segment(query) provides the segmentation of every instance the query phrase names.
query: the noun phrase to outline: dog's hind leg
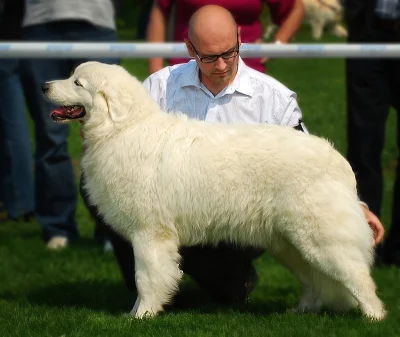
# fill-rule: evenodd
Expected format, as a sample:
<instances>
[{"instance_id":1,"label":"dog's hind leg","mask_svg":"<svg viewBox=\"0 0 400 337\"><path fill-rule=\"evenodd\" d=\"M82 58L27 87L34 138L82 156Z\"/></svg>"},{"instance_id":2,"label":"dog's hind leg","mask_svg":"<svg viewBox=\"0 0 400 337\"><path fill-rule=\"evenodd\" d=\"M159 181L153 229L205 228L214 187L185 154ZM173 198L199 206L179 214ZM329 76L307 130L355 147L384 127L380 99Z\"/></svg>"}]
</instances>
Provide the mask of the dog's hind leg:
<instances>
[{"instance_id":1,"label":"dog's hind leg","mask_svg":"<svg viewBox=\"0 0 400 337\"><path fill-rule=\"evenodd\" d=\"M356 261L350 258L346 258L345 252L341 257L336 253L327 248L326 253L329 254L336 254L336 256L331 256L324 261L324 257L319 260L318 264L327 275L347 289L352 296L357 300L364 314L372 320L382 320L386 314L383 304L377 296L376 293L376 287L371 277L368 265L360 261ZM335 301L326 304L336 311L341 305L340 301L341 297L337 297ZM342 304L351 307L352 303L349 297L343 297L348 302ZM344 246L342 250L346 250ZM327 263L322 266L321 264Z\"/></svg>"},{"instance_id":2,"label":"dog's hind leg","mask_svg":"<svg viewBox=\"0 0 400 337\"><path fill-rule=\"evenodd\" d=\"M323 304L328 308L336 312L346 312L357 307L358 303L354 296L350 292L344 285L339 282L334 280L326 275L316 271L314 272L319 274L317 278L319 285L319 294Z\"/></svg>"},{"instance_id":3,"label":"dog's hind leg","mask_svg":"<svg viewBox=\"0 0 400 337\"><path fill-rule=\"evenodd\" d=\"M343 246L318 245L310 246L310 242L308 242L305 250L302 251L302 255L318 270L347 289L352 296L354 296L360 305L361 309L366 316L373 320L382 320L386 314L382 303L376 294L376 288L374 282L371 278L368 265L360 254L357 257L357 251L352 246L342 245ZM326 304L336 310L341 304L337 302L342 298L346 299L347 304L343 303L348 309L353 306L349 297L339 296L336 301ZM324 286L323 281L320 286Z\"/></svg>"},{"instance_id":4,"label":"dog's hind leg","mask_svg":"<svg viewBox=\"0 0 400 337\"><path fill-rule=\"evenodd\" d=\"M308 262L304 259L296 248L282 237L276 236L274 239L274 246L272 249L275 257L284 265L299 279L302 285L302 295L298 305L296 308L290 309L290 312L297 312L301 313L306 312L319 312L321 308L321 301L315 288L313 270Z\"/></svg>"},{"instance_id":5,"label":"dog's hind leg","mask_svg":"<svg viewBox=\"0 0 400 337\"><path fill-rule=\"evenodd\" d=\"M358 302L364 314L373 320L382 320L386 314L383 304L377 296L375 284L370 275L370 252L372 248L369 240L373 238L365 234L368 229L365 219L362 214L352 215L352 211L347 212L342 209L342 214L338 215L333 208L330 214L336 214L336 221L332 221L327 213L323 212L323 216L309 216L303 219L304 223L308 221L308 226L311 229L309 233L300 235L295 232L287 232L289 241L291 239L303 257L312 266L333 280L345 287ZM304 224L296 223L301 228L307 228ZM360 226L352 225L353 221L358 221ZM334 226L339 222L340 228ZM361 207L355 203L353 207ZM364 234L357 232L358 230L364 232ZM351 222L347 225L346 226L346 222ZM342 205L343 208L347 207Z\"/></svg>"},{"instance_id":6,"label":"dog's hind leg","mask_svg":"<svg viewBox=\"0 0 400 337\"><path fill-rule=\"evenodd\" d=\"M153 316L163 310L163 305L167 304L178 289L178 283L182 274L179 268L179 257L177 241L174 236L169 230L165 229L162 233L144 232L135 233L132 238L135 260L135 276L138 295L136 302L131 312L136 318L141 318L147 316Z\"/></svg>"},{"instance_id":7,"label":"dog's hind leg","mask_svg":"<svg viewBox=\"0 0 400 337\"><path fill-rule=\"evenodd\" d=\"M348 36L348 32L347 32L346 28L339 24L335 24L330 28L330 32L334 35L340 37L346 37Z\"/></svg>"}]
</instances>

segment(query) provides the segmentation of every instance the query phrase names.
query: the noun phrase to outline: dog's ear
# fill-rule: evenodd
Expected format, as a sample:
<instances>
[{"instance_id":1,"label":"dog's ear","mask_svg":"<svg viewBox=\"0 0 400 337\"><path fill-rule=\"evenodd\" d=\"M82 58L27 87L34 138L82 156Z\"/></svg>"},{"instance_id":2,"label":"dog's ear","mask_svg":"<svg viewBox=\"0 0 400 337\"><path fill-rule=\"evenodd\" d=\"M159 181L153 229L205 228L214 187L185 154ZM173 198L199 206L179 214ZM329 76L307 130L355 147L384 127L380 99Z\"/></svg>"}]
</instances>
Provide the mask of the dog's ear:
<instances>
[{"instance_id":1,"label":"dog's ear","mask_svg":"<svg viewBox=\"0 0 400 337\"><path fill-rule=\"evenodd\" d=\"M109 116L113 122L122 122L125 118L130 109L130 107L132 104L132 98L129 92L124 89L116 90L111 89L109 86L106 90L105 88L98 93L103 96L107 104Z\"/></svg>"}]
</instances>

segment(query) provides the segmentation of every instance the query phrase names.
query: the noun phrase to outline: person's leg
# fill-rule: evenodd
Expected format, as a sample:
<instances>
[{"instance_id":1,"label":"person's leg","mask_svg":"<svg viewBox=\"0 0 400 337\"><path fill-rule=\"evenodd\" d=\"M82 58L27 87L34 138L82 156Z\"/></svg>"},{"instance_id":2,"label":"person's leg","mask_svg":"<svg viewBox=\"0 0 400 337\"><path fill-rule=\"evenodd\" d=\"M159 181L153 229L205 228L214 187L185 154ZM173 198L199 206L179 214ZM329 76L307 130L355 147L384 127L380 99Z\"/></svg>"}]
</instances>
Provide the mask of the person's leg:
<instances>
[{"instance_id":1,"label":"person's leg","mask_svg":"<svg viewBox=\"0 0 400 337\"><path fill-rule=\"evenodd\" d=\"M4 175L2 176L3 184L3 199L4 205L8 213L8 217L12 219L18 219L20 215L26 215L31 214L34 210L33 160L29 134L28 124L25 112L24 102L24 98L19 75L19 60L12 60L0 59L0 117L2 144L2 156L1 158Z\"/></svg>"},{"instance_id":2,"label":"person's leg","mask_svg":"<svg viewBox=\"0 0 400 337\"><path fill-rule=\"evenodd\" d=\"M117 41L117 36L116 31L108 28L97 27L87 22L78 21L66 23L68 26L66 39L74 41L107 42L113 42ZM99 216L94 216L93 210L92 208L88 208L95 222L94 238L101 244L107 243L110 234L112 236L117 235L107 226L106 226ZM69 66L71 71L83 62L92 61L97 61L109 64L119 64L121 59L115 58L91 58L89 59L72 59ZM110 241L113 243L113 247L121 242L117 237ZM132 246L129 244L132 256L133 256ZM117 247L117 255L121 249ZM122 250L125 250L125 245L122 245Z\"/></svg>"},{"instance_id":3,"label":"person's leg","mask_svg":"<svg viewBox=\"0 0 400 337\"><path fill-rule=\"evenodd\" d=\"M392 215L392 219L390 228L387 232L384 244L384 259L386 263L393 263L400 266L400 165L397 161L394 189L393 192ZM400 151L400 60L389 60L389 66L392 70L391 83L391 90L393 106L394 106L397 112L397 147Z\"/></svg>"},{"instance_id":4,"label":"person's leg","mask_svg":"<svg viewBox=\"0 0 400 337\"><path fill-rule=\"evenodd\" d=\"M96 26L84 21L77 21L68 23L68 29L66 33L66 39L70 41L81 42L116 42L118 38L117 37L117 32L114 30L109 28ZM92 61L96 61L108 64L120 64L120 58L114 58L90 57L92 58L80 59L71 59L71 68L73 69L83 62Z\"/></svg>"},{"instance_id":5,"label":"person's leg","mask_svg":"<svg viewBox=\"0 0 400 337\"><path fill-rule=\"evenodd\" d=\"M383 185L382 178L381 157L384 141L385 123L388 115L390 103L390 94L388 76L388 70L385 60L379 59L347 59L346 64L347 86L348 149L347 157L356 175L358 185L358 189L361 200L367 203L371 210L379 217L381 212L382 195Z\"/></svg>"},{"instance_id":6,"label":"person's leg","mask_svg":"<svg viewBox=\"0 0 400 337\"><path fill-rule=\"evenodd\" d=\"M68 77L70 74L66 60L60 59L27 59L22 62L23 66L23 84L28 107L35 124L36 146L36 170L35 175L36 191L36 213L39 221L42 226L45 240L56 238L75 239L78 235L77 226L75 220L75 215L77 200L77 194L76 183L71 160L68 150L68 137L69 129L67 125L54 123L49 117L49 113L55 106L46 100L42 94L41 85L47 81ZM45 40L56 41L63 40L63 36L56 24L48 24L32 26L24 29L24 41L41 41ZM60 246L65 246L66 240L61 240L65 243Z\"/></svg>"},{"instance_id":7,"label":"person's leg","mask_svg":"<svg viewBox=\"0 0 400 337\"><path fill-rule=\"evenodd\" d=\"M202 288L208 292L214 300L223 303L240 303L246 300L257 283L258 277L253 265L253 260L261 256L264 250L252 248L241 248L230 244L220 243L217 247L205 246L181 247L180 252L182 259L182 271L192 277L198 284Z\"/></svg>"}]
</instances>

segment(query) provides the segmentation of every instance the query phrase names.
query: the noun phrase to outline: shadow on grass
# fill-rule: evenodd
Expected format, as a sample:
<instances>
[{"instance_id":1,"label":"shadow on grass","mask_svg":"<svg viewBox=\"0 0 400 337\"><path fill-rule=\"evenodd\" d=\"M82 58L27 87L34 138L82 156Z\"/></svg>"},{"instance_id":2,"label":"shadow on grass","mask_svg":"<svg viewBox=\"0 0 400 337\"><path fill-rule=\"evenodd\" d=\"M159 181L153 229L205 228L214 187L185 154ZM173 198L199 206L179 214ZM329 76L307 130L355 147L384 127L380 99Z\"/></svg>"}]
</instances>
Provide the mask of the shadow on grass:
<instances>
[{"instance_id":1,"label":"shadow on grass","mask_svg":"<svg viewBox=\"0 0 400 337\"><path fill-rule=\"evenodd\" d=\"M80 281L54 284L40 288L39 286L34 290L24 296L24 300L34 305L62 308L85 308L91 310L105 312L115 315L127 312L132 308L136 294L131 294L125 288L123 283L113 283L98 280L100 281ZM0 298L6 300L19 301L21 296L6 292L0 294Z\"/></svg>"},{"instance_id":2,"label":"shadow on grass","mask_svg":"<svg viewBox=\"0 0 400 337\"><path fill-rule=\"evenodd\" d=\"M31 304L35 305L59 308L83 308L95 311L104 312L117 316L129 312L132 308L136 297L136 293L130 293L125 287L123 283L112 283L100 280L92 281L79 280L75 282L60 283L43 287L39 287L24 296L23 299ZM275 313L280 313L285 312L288 308L286 299L290 290L286 289L274 290L274 301L249 301L248 303L224 305L211 301L207 293L197 287L192 281L185 282L171 304L165 306L166 313L184 313L188 312L213 314L214 313L245 313L265 315ZM22 296L7 292L0 294L1 299L20 302Z\"/></svg>"},{"instance_id":3,"label":"shadow on grass","mask_svg":"<svg viewBox=\"0 0 400 337\"><path fill-rule=\"evenodd\" d=\"M166 307L166 311L178 313L181 312L198 312L210 314L215 313L230 313L234 312L239 313L244 313L266 315L276 313L284 313L288 308L287 299L291 290L282 288L273 290L274 299L270 301L267 297L261 301L257 299L255 300L250 299L247 303L221 304L213 301L206 292L195 286L193 282L188 282L182 286L178 294L176 295L172 304Z\"/></svg>"}]
</instances>

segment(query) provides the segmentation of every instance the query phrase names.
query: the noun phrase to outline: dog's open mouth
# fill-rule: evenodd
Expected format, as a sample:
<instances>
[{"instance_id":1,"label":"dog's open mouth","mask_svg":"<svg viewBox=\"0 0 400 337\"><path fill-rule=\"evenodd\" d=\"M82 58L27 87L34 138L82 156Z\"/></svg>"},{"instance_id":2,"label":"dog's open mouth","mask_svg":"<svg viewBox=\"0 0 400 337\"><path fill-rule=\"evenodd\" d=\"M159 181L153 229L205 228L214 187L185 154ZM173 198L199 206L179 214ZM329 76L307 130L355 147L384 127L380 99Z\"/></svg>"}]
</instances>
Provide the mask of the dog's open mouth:
<instances>
[{"instance_id":1,"label":"dog's open mouth","mask_svg":"<svg viewBox=\"0 0 400 337\"><path fill-rule=\"evenodd\" d=\"M51 112L50 116L54 122L61 122L73 119L76 119L84 117L86 113L84 106L74 105L72 106L62 106L55 109Z\"/></svg>"}]
</instances>

